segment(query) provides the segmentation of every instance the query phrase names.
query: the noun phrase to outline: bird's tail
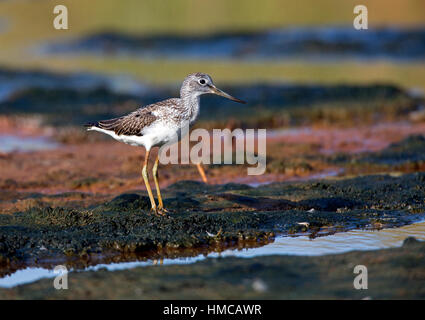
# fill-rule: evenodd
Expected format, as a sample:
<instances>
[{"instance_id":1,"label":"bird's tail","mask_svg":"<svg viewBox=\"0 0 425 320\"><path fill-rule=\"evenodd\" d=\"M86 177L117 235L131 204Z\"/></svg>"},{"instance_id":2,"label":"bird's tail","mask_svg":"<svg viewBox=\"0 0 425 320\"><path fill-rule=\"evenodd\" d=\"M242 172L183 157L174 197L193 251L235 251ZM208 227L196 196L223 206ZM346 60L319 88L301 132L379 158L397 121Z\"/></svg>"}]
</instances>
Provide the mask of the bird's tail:
<instances>
[{"instance_id":1,"label":"bird's tail","mask_svg":"<svg viewBox=\"0 0 425 320\"><path fill-rule=\"evenodd\" d=\"M122 121L122 117L118 118L116 118L107 120L103 120L95 122L90 122L85 124L84 126L89 128L96 127L101 129L110 130L114 130L117 125L119 125L120 121L121 119Z\"/></svg>"},{"instance_id":2,"label":"bird's tail","mask_svg":"<svg viewBox=\"0 0 425 320\"><path fill-rule=\"evenodd\" d=\"M99 126L99 122L89 122L85 124L84 123L84 127L85 127L89 128L95 126L93 127L97 127Z\"/></svg>"}]
</instances>

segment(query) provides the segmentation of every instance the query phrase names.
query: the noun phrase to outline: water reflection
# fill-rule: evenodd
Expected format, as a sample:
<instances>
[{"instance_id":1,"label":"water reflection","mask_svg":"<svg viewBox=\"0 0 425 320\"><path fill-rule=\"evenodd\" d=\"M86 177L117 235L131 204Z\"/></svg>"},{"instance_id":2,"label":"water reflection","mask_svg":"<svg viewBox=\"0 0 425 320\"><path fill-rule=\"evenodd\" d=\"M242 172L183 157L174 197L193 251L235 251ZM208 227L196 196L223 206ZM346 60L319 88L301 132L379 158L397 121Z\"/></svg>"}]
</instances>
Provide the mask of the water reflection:
<instances>
[{"instance_id":1,"label":"water reflection","mask_svg":"<svg viewBox=\"0 0 425 320\"><path fill-rule=\"evenodd\" d=\"M289 237L277 237L275 241L262 247L249 249L233 250L229 249L219 253L214 252L207 255L208 258L227 257L231 256L235 257L248 258L265 255L289 255L316 256L330 254L335 254L358 250L372 250L395 247L399 247L407 237L413 236L419 240L425 240L425 221L397 228L378 230L355 230L317 238L311 239L307 236ZM94 271L103 270L114 271L154 265L158 266L174 264L188 264L203 260L207 257L203 255L199 255L195 257L171 259L167 259L130 262L104 264L100 264L86 268L82 271ZM12 274L0 279L0 287L9 288L19 285L36 281L43 278L51 278L55 277L53 270L44 268L26 268L28 269L19 270Z\"/></svg>"},{"instance_id":2,"label":"water reflection","mask_svg":"<svg viewBox=\"0 0 425 320\"><path fill-rule=\"evenodd\" d=\"M251 250L245 250L236 252L232 251L226 251L220 254L223 256L251 257L262 255L269 255L280 254L310 256L316 256L330 254L335 254L358 250L374 250L401 246L403 242L407 237L412 236L419 240L425 240L425 221L417 223L399 228L395 228L379 230L355 230L317 238L311 239L307 236L291 237L278 237L275 242L265 246Z\"/></svg>"},{"instance_id":3,"label":"water reflection","mask_svg":"<svg viewBox=\"0 0 425 320\"><path fill-rule=\"evenodd\" d=\"M16 151L29 151L48 150L57 148L58 144L52 141L45 137L24 137L13 135L0 135L0 152L6 153Z\"/></svg>"}]
</instances>

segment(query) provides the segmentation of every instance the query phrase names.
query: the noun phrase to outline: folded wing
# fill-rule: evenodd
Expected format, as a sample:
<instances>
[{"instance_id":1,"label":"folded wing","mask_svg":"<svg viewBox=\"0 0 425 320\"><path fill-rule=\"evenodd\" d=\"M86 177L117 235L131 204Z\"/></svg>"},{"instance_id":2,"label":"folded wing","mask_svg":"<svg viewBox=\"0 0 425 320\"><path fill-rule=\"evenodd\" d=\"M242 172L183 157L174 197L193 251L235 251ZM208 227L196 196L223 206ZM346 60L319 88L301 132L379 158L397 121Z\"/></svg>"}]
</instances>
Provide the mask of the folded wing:
<instances>
[{"instance_id":1,"label":"folded wing","mask_svg":"<svg viewBox=\"0 0 425 320\"><path fill-rule=\"evenodd\" d=\"M129 135L142 136L142 130L146 127L153 123L158 118L148 110L144 109L140 109L125 116L117 118L106 120L102 120L97 122L85 124L88 128L94 126L106 130L114 131L116 135Z\"/></svg>"}]
</instances>

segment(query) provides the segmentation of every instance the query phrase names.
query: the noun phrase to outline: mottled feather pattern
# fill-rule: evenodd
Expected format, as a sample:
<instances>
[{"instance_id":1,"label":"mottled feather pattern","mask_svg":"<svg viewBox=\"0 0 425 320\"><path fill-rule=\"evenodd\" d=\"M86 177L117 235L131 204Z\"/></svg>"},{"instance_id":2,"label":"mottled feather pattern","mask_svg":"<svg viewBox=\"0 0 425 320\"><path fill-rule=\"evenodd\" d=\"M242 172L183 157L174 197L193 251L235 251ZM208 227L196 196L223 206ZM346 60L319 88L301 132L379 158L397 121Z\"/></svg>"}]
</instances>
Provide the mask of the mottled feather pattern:
<instances>
[{"instance_id":1,"label":"mottled feather pattern","mask_svg":"<svg viewBox=\"0 0 425 320\"><path fill-rule=\"evenodd\" d=\"M114 131L118 136L123 135L130 135L141 136L143 128L150 125L152 123L157 119L155 115L152 114L152 112L145 110L147 111L141 112L137 111L130 114L121 118L113 128Z\"/></svg>"},{"instance_id":2,"label":"mottled feather pattern","mask_svg":"<svg viewBox=\"0 0 425 320\"><path fill-rule=\"evenodd\" d=\"M101 120L93 125L102 129L114 131L116 135L130 135L141 136L143 128L153 123L158 118L152 113L153 105L148 105L150 106L143 107L125 116L117 118L106 120Z\"/></svg>"},{"instance_id":3,"label":"mottled feather pattern","mask_svg":"<svg viewBox=\"0 0 425 320\"><path fill-rule=\"evenodd\" d=\"M164 100L141 108L125 116L107 120L102 120L95 123L90 123L85 126L94 126L102 129L114 131L118 136L123 135L128 135L143 136L142 130L156 121L160 120L163 122L180 123L185 120L189 120L193 117L193 113L191 109L187 110L182 104L181 99L175 98Z\"/></svg>"},{"instance_id":4,"label":"mottled feather pattern","mask_svg":"<svg viewBox=\"0 0 425 320\"><path fill-rule=\"evenodd\" d=\"M110 135L116 139L123 142L134 145L142 145L147 146L160 145L176 133L178 133L181 127L193 123L199 114L200 94L210 93L209 89L204 85L199 84L199 78L205 79L212 85L212 80L208 75L201 73L196 73L188 76L183 82L180 92L180 98L173 98L157 102L141 108L131 113L117 118L85 124L89 129L103 132Z\"/></svg>"}]
</instances>

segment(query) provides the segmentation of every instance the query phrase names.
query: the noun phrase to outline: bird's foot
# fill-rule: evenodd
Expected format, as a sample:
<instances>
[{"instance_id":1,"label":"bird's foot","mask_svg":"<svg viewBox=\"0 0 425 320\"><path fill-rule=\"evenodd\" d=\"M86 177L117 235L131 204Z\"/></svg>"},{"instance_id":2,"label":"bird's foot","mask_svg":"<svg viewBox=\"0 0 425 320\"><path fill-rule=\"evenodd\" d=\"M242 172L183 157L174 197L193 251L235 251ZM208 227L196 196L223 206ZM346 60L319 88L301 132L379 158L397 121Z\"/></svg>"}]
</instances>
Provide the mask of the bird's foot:
<instances>
[{"instance_id":1,"label":"bird's foot","mask_svg":"<svg viewBox=\"0 0 425 320\"><path fill-rule=\"evenodd\" d=\"M156 208L151 208L151 212L157 216L160 217L164 217L168 216L169 211L162 207L154 207Z\"/></svg>"},{"instance_id":2,"label":"bird's foot","mask_svg":"<svg viewBox=\"0 0 425 320\"><path fill-rule=\"evenodd\" d=\"M160 213L157 207L153 207L150 209L150 213L156 216L162 216L162 215L161 211Z\"/></svg>"},{"instance_id":3,"label":"bird's foot","mask_svg":"<svg viewBox=\"0 0 425 320\"><path fill-rule=\"evenodd\" d=\"M158 206L157 210L161 212L162 214L166 214L170 213L170 211L161 206Z\"/></svg>"}]
</instances>

